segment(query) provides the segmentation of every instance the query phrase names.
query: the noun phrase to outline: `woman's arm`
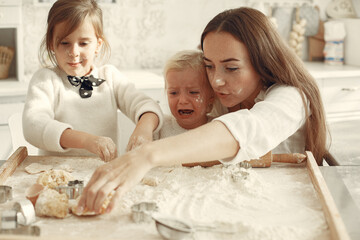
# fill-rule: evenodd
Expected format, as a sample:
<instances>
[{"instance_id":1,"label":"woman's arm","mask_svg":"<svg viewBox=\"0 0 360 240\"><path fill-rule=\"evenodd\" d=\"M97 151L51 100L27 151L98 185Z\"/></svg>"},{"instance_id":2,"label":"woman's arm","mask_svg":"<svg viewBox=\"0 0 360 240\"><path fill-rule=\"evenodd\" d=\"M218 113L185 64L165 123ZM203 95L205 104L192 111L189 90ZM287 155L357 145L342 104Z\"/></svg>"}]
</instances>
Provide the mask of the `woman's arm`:
<instances>
[{"instance_id":1,"label":"woman's arm","mask_svg":"<svg viewBox=\"0 0 360 240\"><path fill-rule=\"evenodd\" d=\"M66 129L62 134L60 138L60 145L64 148L74 148L85 149L97 155L106 162L110 161L117 156L117 150L116 145L110 137L97 136L84 132L71 129Z\"/></svg>"},{"instance_id":2,"label":"woman's arm","mask_svg":"<svg viewBox=\"0 0 360 240\"><path fill-rule=\"evenodd\" d=\"M182 134L145 144L102 166L97 169L86 186L79 202L78 211L81 212L86 208L90 211L94 211L99 212L102 204L110 192L115 191L107 210L108 213L113 209L123 194L129 190L141 180L148 170L156 166L161 166L197 162L201 162L234 157L239 149L238 143L222 122L214 121L197 128L189 131Z\"/></svg>"}]
</instances>

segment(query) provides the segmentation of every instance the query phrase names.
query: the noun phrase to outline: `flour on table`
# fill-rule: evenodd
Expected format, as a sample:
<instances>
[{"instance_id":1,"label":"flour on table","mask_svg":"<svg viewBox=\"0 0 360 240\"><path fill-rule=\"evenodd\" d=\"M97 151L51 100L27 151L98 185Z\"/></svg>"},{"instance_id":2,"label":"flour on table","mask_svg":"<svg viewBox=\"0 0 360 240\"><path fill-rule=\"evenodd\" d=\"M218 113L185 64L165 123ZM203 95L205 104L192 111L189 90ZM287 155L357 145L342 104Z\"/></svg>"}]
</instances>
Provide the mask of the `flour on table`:
<instances>
[{"instance_id":1,"label":"flour on table","mask_svg":"<svg viewBox=\"0 0 360 240\"><path fill-rule=\"evenodd\" d=\"M54 167L50 165L46 165L37 163L33 163L29 164L26 168L25 166L25 171L30 174L35 174L46 171L50 170Z\"/></svg>"},{"instance_id":2,"label":"flour on table","mask_svg":"<svg viewBox=\"0 0 360 240\"><path fill-rule=\"evenodd\" d=\"M57 169L62 170L63 170L70 173L74 171L72 167L68 164L62 164L60 165L59 165Z\"/></svg>"},{"instance_id":3,"label":"flour on table","mask_svg":"<svg viewBox=\"0 0 360 240\"><path fill-rule=\"evenodd\" d=\"M230 234L206 232L196 232L193 239L231 239L254 240L261 239L321 240L330 239L330 232L321 205L305 165L287 165L273 163L270 168L243 169L233 166L225 167L221 165L205 168L199 167L187 168L179 166L173 167L157 167L147 173L144 180L155 184L139 183L119 199L116 208L109 214L98 215L84 218L69 214L63 219L48 218L38 217L36 223L41 229L41 235L49 237L57 235L66 236L70 238L115 239L119 238L128 239L143 239L162 240L157 231L154 222L140 224L133 222L131 215L131 205L141 202L155 202L161 214L170 215L195 225L208 226L214 226L224 230L228 229L235 230L236 234ZM56 170L62 164L69 164L74 170L71 175L76 179L84 180L85 186L96 168L104 163L99 159L65 158L56 157L39 162L43 164L52 164ZM37 176L25 173L22 165L27 166L30 162L24 162L5 183L13 187L14 200L24 198L25 189L36 181ZM146 177L156 179L156 181L147 181ZM1 210L4 205L0 205Z\"/></svg>"},{"instance_id":4,"label":"flour on table","mask_svg":"<svg viewBox=\"0 0 360 240\"><path fill-rule=\"evenodd\" d=\"M170 168L155 168L148 172L141 181L142 184L155 187L159 185L159 183L163 181L166 176L166 172L167 173L171 172L174 168L168 167Z\"/></svg>"}]
</instances>

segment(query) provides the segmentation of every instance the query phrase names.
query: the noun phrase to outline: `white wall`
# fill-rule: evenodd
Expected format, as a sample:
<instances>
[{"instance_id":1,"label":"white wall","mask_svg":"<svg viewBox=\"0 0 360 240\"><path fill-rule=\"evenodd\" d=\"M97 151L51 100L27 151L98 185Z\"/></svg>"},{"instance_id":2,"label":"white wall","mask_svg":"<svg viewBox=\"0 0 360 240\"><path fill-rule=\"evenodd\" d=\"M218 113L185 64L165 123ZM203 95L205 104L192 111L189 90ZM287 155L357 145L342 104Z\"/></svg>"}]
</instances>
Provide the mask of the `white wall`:
<instances>
[{"instance_id":1,"label":"white wall","mask_svg":"<svg viewBox=\"0 0 360 240\"><path fill-rule=\"evenodd\" d=\"M102 5L104 15L105 33L110 43L112 50L112 56L110 62L120 68L133 69L161 68L168 57L174 53L182 49L187 49L196 48L200 41L200 35L207 22L217 14L223 10L253 4L254 0L136 0L117 0L117 4L107 5L109 4ZM23 0L23 20L25 75L30 75L39 68L38 57L38 51L41 40L45 31L47 14L50 7L49 5L34 5L34 0ZM314 0L313 2L324 8L330 0ZM296 0L289 0L287 1L296 3Z\"/></svg>"}]
</instances>

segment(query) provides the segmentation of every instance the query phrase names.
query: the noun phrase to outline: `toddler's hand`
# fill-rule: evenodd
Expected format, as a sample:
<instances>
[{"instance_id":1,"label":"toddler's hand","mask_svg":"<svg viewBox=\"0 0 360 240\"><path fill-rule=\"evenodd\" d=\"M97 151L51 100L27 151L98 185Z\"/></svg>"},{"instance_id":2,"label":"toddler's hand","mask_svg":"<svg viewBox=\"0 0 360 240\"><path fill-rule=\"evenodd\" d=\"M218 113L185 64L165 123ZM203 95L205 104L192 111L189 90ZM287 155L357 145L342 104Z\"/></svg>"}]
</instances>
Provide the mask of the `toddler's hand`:
<instances>
[{"instance_id":1,"label":"toddler's hand","mask_svg":"<svg viewBox=\"0 0 360 240\"><path fill-rule=\"evenodd\" d=\"M99 156L103 161L108 162L112 160L117 157L117 149L116 145L111 138L107 137L97 136L92 137L94 138L89 138L86 143L85 148L86 149L91 152Z\"/></svg>"},{"instance_id":2,"label":"toddler's hand","mask_svg":"<svg viewBox=\"0 0 360 240\"><path fill-rule=\"evenodd\" d=\"M138 122L131 136L130 136L126 151L131 151L131 150L136 148L145 143L152 142L153 138L153 132L154 130L157 126L159 122L158 116L156 114L149 112L145 113L144 113Z\"/></svg>"},{"instance_id":3,"label":"toddler's hand","mask_svg":"<svg viewBox=\"0 0 360 240\"><path fill-rule=\"evenodd\" d=\"M128 145L127 146L126 151L131 151L131 150L136 148L145 143L153 141L152 140L152 133L151 136L141 135L143 134L138 135L134 130L134 132L129 139Z\"/></svg>"}]
</instances>

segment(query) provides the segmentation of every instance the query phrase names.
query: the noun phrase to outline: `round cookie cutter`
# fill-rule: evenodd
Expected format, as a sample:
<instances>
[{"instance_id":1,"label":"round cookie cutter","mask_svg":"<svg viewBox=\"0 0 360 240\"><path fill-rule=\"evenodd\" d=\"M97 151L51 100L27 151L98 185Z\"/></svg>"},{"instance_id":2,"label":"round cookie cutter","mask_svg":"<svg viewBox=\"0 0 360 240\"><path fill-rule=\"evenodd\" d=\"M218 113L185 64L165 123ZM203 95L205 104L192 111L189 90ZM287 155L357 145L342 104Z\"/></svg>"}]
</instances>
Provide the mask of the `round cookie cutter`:
<instances>
[{"instance_id":1,"label":"round cookie cutter","mask_svg":"<svg viewBox=\"0 0 360 240\"><path fill-rule=\"evenodd\" d=\"M185 238L191 237L196 231L210 232L226 234L235 234L237 231L234 229L230 229L226 230L220 229L216 226L200 225L193 225L183 220L176 218L163 215L164 214L156 213L151 216L155 222L158 233L165 239L172 240L181 240Z\"/></svg>"},{"instance_id":2,"label":"round cookie cutter","mask_svg":"<svg viewBox=\"0 0 360 240\"><path fill-rule=\"evenodd\" d=\"M0 203L4 203L8 201L8 200L12 200L12 187L5 185L0 185Z\"/></svg>"},{"instance_id":3,"label":"round cookie cutter","mask_svg":"<svg viewBox=\"0 0 360 240\"><path fill-rule=\"evenodd\" d=\"M156 203L154 202L142 202L132 205L131 209L132 213L132 218L136 223L145 222L150 222L152 219L152 215L153 213L158 211L158 207Z\"/></svg>"}]
</instances>

